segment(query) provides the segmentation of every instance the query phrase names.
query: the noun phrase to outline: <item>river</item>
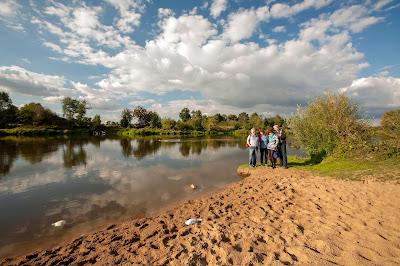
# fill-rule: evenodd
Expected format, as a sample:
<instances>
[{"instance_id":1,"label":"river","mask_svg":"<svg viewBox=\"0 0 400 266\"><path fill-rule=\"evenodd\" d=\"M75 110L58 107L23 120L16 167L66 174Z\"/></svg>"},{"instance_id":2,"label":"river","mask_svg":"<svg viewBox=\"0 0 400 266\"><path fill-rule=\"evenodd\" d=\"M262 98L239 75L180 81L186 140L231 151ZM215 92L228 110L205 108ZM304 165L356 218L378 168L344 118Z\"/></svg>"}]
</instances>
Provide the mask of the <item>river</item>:
<instances>
[{"instance_id":1,"label":"river","mask_svg":"<svg viewBox=\"0 0 400 266\"><path fill-rule=\"evenodd\" d=\"M247 152L244 147L244 139L229 137L187 138L180 139L140 138L133 139L119 138L14 138L0 138L0 257L24 253L32 249L51 247L78 235L92 231L110 224L148 215L179 201L196 197L202 193L213 191L240 179L236 174L236 169L239 164L247 161ZM62 219L67 221L66 226L59 228L52 227L51 223ZM289 149L289 153L295 154L299 151ZM198 188L193 191L191 184Z\"/></svg>"}]
</instances>

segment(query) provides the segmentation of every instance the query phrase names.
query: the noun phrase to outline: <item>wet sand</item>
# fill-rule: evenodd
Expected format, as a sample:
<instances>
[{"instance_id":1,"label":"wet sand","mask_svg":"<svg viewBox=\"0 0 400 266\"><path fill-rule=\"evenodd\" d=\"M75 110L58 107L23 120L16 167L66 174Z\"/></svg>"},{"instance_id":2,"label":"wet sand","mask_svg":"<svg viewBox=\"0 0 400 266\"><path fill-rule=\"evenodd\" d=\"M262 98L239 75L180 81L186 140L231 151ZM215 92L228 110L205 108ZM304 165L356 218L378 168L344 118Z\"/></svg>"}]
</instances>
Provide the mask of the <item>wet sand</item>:
<instances>
[{"instance_id":1,"label":"wet sand","mask_svg":"<svg viewBox=\"0 0 400 266\"><path fill-rule=\"evenodd\" d=\"M356 265L395 265L400 263L400 185L391 183L342 181L313 175L304 171L258 167L250 170L246 168L238 171L248 176L236 183L227 186L221 191L185 202L151 217L133 220L122 224L112 225L98 232L87 234L52 249L38 251L20 257L0 259L0 265L82 265L87 264L110 265L118 264L173 265L267 265L271 264ZM196 217L204 219L201 224L188 226L184 225L185 219Z\"/></svg>"}]
</instances>

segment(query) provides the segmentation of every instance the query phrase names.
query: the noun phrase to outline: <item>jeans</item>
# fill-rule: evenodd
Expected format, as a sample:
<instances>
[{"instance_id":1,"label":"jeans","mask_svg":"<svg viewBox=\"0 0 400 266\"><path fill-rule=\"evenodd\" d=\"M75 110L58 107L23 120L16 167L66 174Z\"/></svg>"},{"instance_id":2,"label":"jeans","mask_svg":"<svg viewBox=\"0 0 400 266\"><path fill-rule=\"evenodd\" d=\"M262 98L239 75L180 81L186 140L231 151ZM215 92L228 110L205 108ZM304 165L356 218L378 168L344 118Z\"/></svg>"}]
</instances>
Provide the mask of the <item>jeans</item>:
<instances>
[{"instance_id":1,"label":"jeans","mask_svg":"<svg viewBox=\"0 0 400 266\"><path fill-rule=\"evenodd\" d=\"M273 154L274 150L272 150L268 149L268 158L271 162L273 168L275 168L275 158L273 158Z\"/></svg>"},{"instance_id":2,"label":"jeans","mask_svg":"<svg viewBox=\"0 0 400 266\"><path fill-rule=\"evenodd\" d=\"M256 155L257 147L249 147L249 165L253 166L254 168L256 165Z\"/></svg>"},{"instance_id":3,"label":"jeans","mask_svg":"<svg viewBox=\"0 0 400 266\"><path fill-rule=\"evenodd\" d=\"M267 152L267 148L261 148L260 146L260 162L263 166L265 160L266 165L267 163L267 159L268 161L267 157L268 153Z\"/></svg>"},{"instance_id":4,"label":"jeans","mask_svg":"<svg viewBox=\"0 0 400 266\"><path fill-rule=\"evenodd\" d=\"M286 144L286 140L282 140L281 144L280 145L280 156L281 166L286 167L287 167L287 157Z\"/></svg>"}]
</instances>

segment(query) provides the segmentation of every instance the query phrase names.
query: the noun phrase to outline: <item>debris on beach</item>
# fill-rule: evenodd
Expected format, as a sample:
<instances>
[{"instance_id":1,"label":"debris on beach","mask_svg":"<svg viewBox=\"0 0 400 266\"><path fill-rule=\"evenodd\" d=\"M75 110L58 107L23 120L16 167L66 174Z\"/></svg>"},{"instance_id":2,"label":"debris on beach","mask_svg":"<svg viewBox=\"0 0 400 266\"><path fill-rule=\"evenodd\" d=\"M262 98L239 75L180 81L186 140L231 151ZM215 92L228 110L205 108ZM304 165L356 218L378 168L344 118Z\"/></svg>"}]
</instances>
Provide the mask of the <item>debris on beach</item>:
<instances>
[{"instance_id":1,"label":"debris on beach","mask_svg":"<svg viewBox=\"0 0 400 266\"><path fill-rule=\"evenodd\" d=\"M190 187L194 190L198 188L195 184L191 184Z\"/></svg>"},{"instance_id":2,"label":"debris on beach","mask_svg":"<svg viewBox=\"0 0 400 266\"><path fill-rule=\"evenodd\" d=\"M64 220L60 220L58 221L51 224L51 225L55 227L61 227L65 225L66 223L66 221Z\"/></svg>"},{"instance_id":3,"label":"debris on beach","mask_svg":"<svg viewBox=\"0 0 400 266\"><path fill-rule=\"evenodd\" d=\"M201 218L191 218L185 221L186 226L187 225L189 225L200 224L202 220Z\"/></svg>"}]
</instances>

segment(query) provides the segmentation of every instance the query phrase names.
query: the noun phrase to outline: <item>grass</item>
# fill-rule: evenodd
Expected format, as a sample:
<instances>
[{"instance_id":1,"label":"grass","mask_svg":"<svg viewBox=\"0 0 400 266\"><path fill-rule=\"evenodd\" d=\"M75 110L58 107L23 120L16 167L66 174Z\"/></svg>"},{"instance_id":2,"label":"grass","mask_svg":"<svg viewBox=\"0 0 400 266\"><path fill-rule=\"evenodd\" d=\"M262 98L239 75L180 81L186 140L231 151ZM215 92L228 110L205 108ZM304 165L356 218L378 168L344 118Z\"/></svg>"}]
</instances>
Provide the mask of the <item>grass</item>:
<instances>
[{"instance_id":1,"label":"grass","mask_svg":"<svg viewBox=\"0 0 400 266\"><path fill-rule=\"evenodd\" d=\"M364 180L370 178L374 180L400 182L400 157L385 158L371 157L360 159L338 158L329 157L324 159L322 162L315 164L311 163L307 158L302 158L294 156L288 156L288 164L290 168L305 170L323 176L327 176L345 180ZM237 170L247 168L248 168L248 164L240 164Z\"/></svg>"},{"instance_id":2,"label":"grass","mask_svg":"<svg viewBox=\"0 0 400 266\"><path fill-rule=\"evenodd\" d=\"M320 175L327 176L331 176L339 179L352 180L361 180L369 178L385 181L389 180L400 181L400 157L384 158L380 158L377 154L373 157L367 157L362 159L340 158L335 158L329 157L317 164L312 164L305 158L297 158L290 155L288 159L290 167L311 171Z\"/></svg>"}]
</instances>

